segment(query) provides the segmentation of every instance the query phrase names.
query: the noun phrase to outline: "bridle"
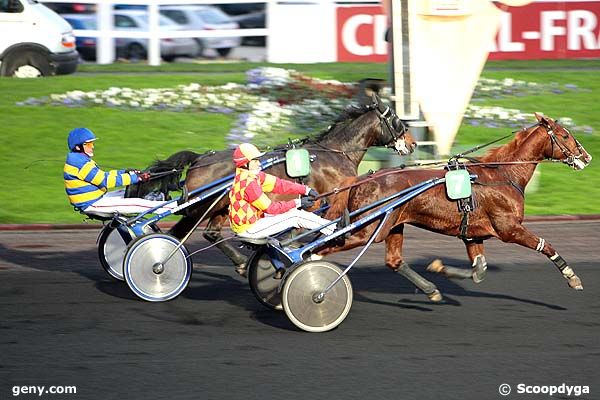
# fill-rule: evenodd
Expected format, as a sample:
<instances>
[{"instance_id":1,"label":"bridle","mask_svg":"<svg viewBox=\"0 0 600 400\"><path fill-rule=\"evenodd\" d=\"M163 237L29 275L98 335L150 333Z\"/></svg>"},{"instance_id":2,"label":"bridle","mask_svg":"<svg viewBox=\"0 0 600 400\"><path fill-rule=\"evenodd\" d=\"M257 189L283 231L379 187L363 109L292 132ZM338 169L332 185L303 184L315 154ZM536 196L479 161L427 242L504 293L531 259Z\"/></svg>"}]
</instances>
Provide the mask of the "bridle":
<instances>
[{"instance_id":1,"label":"bridle","mask_svg":"<svg viewBox=\"0 0 600 400\"><path fill-rule=\"evenodd\" d=\"M367 107L376 111L376 113L380 121L382 138L384 138L384 133L386 129L392 140L383 146L388 147L392 147L396 152L400 153L400 150L398 146L400 140L404 140L405 135L408 130L406 126L394 112L390 106L387 106L382 112L379 108L379 104L375 102Z\"/></svg>"},{"instance_id":2,"label":"bridle","mask_svg":"<svg viewBox=\"0 0 600 400\"><path fill-rule=\"evenodd\" d=\"M555 125L567 133L563 138L571 137L575 141L577 150L579 154L575 155L566 145L558 140L555 130L546 120L538 123L539 126L543 126L546 130L546 132L549 136L551 141L551 155L548 159L555 161L561 161L573 168L587 165L587 160L585 159L583 147L577 139L571 134L569 130L557 124ZM564 160L557 160L552 157L554 150L555 145L561 151L565 158Z\"/></svg>"}]
</instances>

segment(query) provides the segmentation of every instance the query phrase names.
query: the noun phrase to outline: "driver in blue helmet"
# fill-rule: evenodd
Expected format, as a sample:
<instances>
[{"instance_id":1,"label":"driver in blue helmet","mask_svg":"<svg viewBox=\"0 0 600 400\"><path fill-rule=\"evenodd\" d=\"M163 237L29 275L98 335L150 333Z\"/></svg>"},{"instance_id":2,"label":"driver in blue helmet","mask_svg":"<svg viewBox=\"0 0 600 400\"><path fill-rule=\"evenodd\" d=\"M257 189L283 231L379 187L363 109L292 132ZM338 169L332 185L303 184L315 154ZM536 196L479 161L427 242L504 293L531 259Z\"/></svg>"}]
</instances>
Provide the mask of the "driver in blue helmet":
<instances>
[{"instance_id":1,"label":"driver in blue helmet","mask_svg":"<svg viewBox=\"0 0 600 400\"><path fill-rule=\"evenodd\" d=\"M161 201L155 201L138 198L124 198L125 189L108 192L108 189L116 188L150 180L150 174L147 172L119 170L110 170L106 172L100 169L93 159L95 142L97 138L93 132L86 128L75 128L68 134L68 146L69 150L64 167L64 180L66 193L71 204L78 210L86 214L105 216L116 214L137 214L162 205L155 213L161 213L177 206L176 203L165 204Z\"/></svg>"}]
</instances>

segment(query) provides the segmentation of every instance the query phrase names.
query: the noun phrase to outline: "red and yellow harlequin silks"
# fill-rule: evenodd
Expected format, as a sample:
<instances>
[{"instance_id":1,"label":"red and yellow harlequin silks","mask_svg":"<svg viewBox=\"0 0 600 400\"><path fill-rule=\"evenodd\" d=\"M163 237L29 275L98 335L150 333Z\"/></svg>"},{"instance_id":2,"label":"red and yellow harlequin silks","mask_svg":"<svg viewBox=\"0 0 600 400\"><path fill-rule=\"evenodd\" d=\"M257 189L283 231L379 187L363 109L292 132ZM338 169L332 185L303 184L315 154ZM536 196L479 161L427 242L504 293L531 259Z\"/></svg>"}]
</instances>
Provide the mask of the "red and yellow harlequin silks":
<instances>
[{"instance_id":1,"label":"red and yellow harlequin silks","mask_svg":"<svg viewBox=\"0 0 600 400\"><path fill-rule=\"evenodd\" d=\"M290 201L273 202L266 196L265 192L271 192L279 194L305 194L307 190L306 186L278 178L263 172L255 173L243 168L237 168L232 188L229 193L230 206L229 207L229 217L232 230L236 233L242 233L264 216L265 212L272 215L280 214L298 206L294 200Z\"/></svg>"}]
</instances>

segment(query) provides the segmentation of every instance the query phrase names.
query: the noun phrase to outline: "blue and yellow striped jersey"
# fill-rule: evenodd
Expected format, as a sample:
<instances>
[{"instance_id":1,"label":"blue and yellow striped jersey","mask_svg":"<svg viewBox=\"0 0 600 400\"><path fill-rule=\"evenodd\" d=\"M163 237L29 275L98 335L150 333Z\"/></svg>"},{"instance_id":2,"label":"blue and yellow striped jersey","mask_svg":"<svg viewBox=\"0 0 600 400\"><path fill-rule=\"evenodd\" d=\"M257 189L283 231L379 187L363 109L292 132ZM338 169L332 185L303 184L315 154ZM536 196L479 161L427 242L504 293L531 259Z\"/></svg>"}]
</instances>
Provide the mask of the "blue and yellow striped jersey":
<instances>
[{"instance_id":1,"label":"blue and yellow striped jersey","mask_svg":"<svg viewBox=\"0 0 600 400\"><path fill-rule=\"evenodd\" d=\"M102 171L92 159L84 153L70 152L67 157L64 167L64 180L66 192L70 202L73 206L80 210L84 210L104 195L108 189L137 183L139 179L136 174L132 174L128 173L123 170L111 170L107 172Z\"/></svg>"}]
</instances>

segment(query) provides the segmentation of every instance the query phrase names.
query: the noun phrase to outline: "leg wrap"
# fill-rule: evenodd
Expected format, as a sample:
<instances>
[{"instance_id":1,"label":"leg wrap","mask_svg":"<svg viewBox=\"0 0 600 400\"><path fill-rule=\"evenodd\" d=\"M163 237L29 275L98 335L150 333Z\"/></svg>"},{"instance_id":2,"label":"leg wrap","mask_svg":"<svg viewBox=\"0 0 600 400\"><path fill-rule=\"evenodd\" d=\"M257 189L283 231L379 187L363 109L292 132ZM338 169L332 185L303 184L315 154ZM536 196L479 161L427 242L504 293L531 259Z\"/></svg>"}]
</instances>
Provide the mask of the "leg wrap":
<instances>
[{"instance_id":1,"label":"leg wrap","mask_svg":"<svg viewBox=\"0 0 600 400\"><path fill-rule=\"evenodd\" d=\"M214 243L224 238L222 236L218 231L204 231L203 233L203 237L207 240L212 243Z\"/></svg>"},{"instance_id":2,"label":"leg wrap","mask_svg":"<svg viewBox=\"0 0 600 400\"><path fill-rule=\"evenodd\" d=\"M573 270L569 267L565 260L557 253L556 252L553 256L549 257L550 259L556 266L560 271L564 277L568 279L575 275Z\"/></svg>"},{"instance_id":3,"label":"leg wrap","mask_svg":"<svg viewBox=\"0 0 600 400\"><path fill-rule=\"evenodd\" d=\"M550 259L556 266L561 272L568 266L565 260L557 253L556 252L553 256L549 257Z\"/></svg>"},{"instance_id":4,"label":"leg wrap","mask_svg":"<svg viewBox=\"0 0 600 400\"><path fill-rule=\"evenodd\" d=\"M426 294L430 294L436 291L437 289L435 285L427 280L411 269L409 265L403 262L395 271L399 273L411 282Z\"/></svg>"},{"instance_id":5,"label":"leg wrap","mask_svg":"<svg viewBox=\"0 0 600 400\"><path fill-rule=\"evenodd\" d=\"M215 245L220 250L236 265L245 264L247 258L228 242L222 242ZM202 234L210 243L215 243L223 239L222 235L216 231L207 231Z\"/></svg>"},{"instance_id":6,"label":"leg wrap","mask_svg":"<svg viewBox=\"0 0 600 400\"><path fill-rule=\"evenodd\" d=\"M545 246L545 239L541 238L540 237L538 244L535 251L542 252Z\"/></svg>"},{"instance_id":7,"label":"leg wrap","mask_svg":"<svg viewBox=\"0 0 600 400\"><path fill-rule=\"evenodd\" d=\"M484 255L477 255L474 260L472 267L472 278L475 283L480 283L485 279L487 268L487 264Z\"/></svg>"}]
</instances>

